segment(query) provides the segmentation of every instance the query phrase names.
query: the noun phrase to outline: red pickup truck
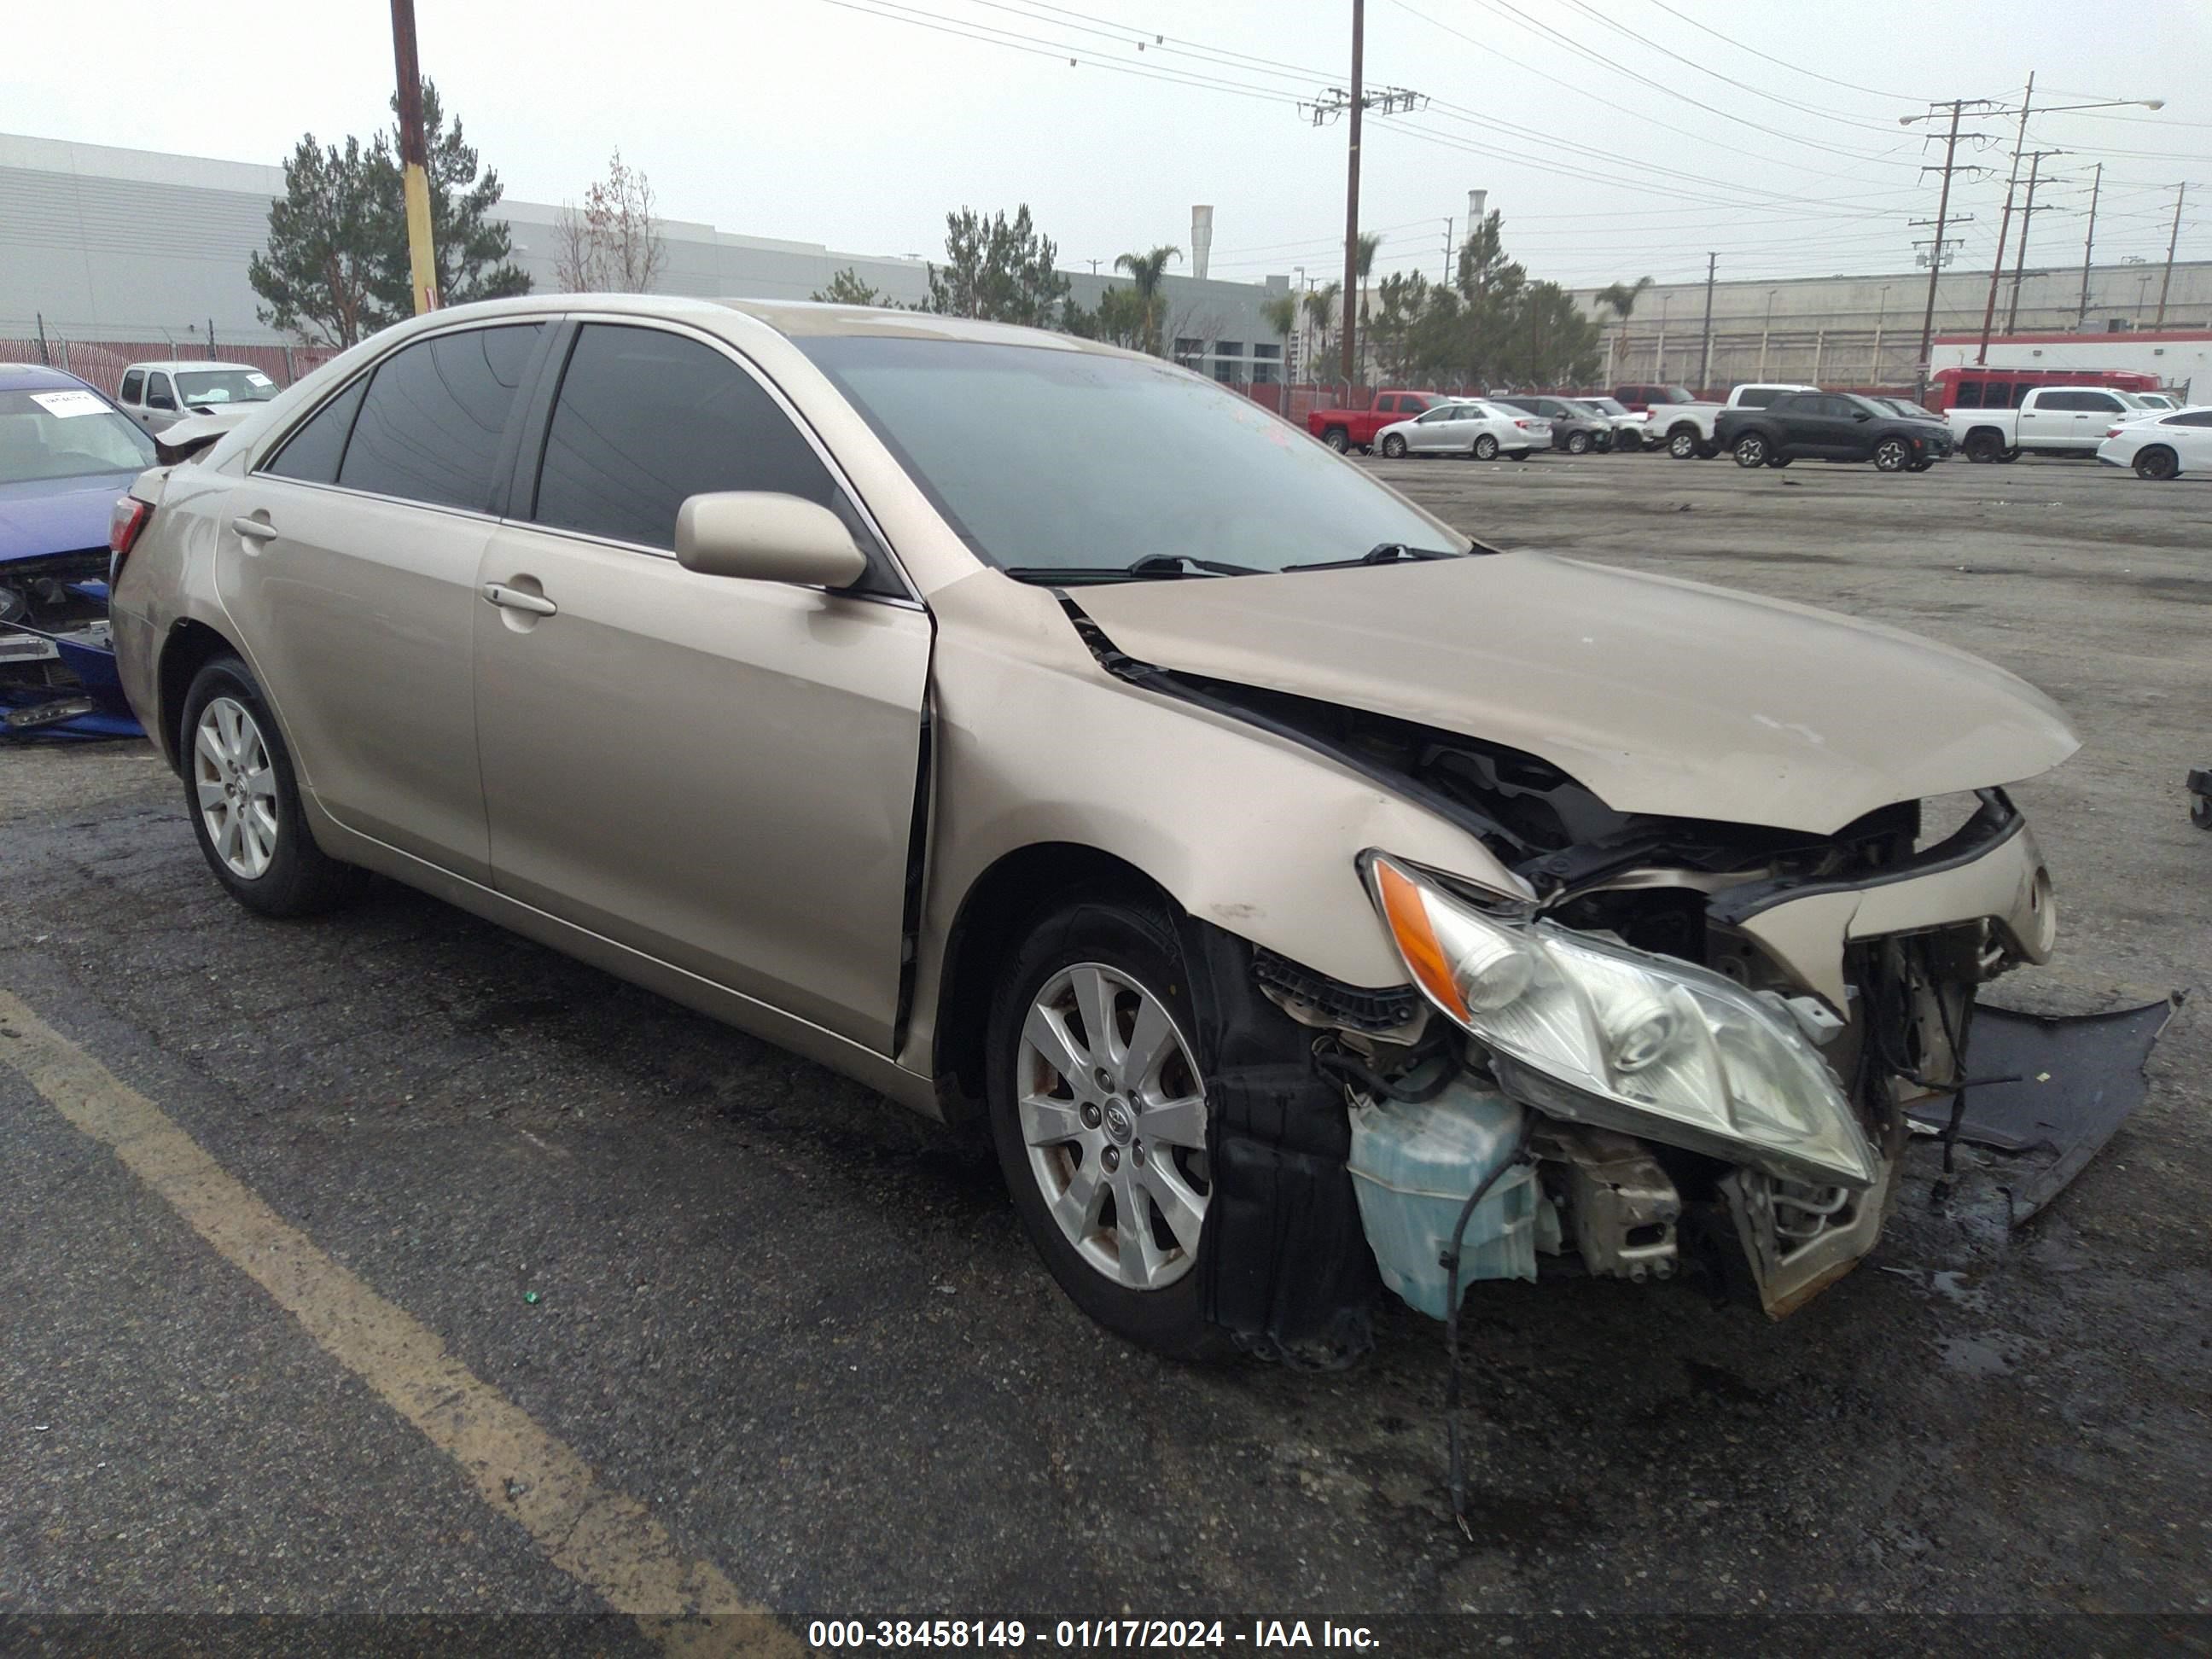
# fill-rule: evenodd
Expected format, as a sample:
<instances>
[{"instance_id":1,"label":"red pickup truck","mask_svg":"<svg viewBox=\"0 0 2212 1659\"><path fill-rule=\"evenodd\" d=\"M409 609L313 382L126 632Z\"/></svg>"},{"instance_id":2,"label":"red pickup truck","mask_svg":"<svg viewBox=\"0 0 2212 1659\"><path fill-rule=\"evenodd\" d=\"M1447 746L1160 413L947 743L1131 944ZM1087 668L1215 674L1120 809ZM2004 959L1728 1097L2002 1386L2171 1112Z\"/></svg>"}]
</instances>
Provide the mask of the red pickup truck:
<instances>
[{"instance_id":1,"label":"red pickup truck","mask_svg":"<svg viewBox=\"0 0 2212 1659\"><path fill-rule=\"evenodd\" d=\"M1366 406L1316 408L1308 415L1308 431L1337 451L1371 448L1381 429L1395 422L1413 417L1442 400L1437 394L1426 392L1384 390L1371 394Z\"/></svg>"}]
</instances>

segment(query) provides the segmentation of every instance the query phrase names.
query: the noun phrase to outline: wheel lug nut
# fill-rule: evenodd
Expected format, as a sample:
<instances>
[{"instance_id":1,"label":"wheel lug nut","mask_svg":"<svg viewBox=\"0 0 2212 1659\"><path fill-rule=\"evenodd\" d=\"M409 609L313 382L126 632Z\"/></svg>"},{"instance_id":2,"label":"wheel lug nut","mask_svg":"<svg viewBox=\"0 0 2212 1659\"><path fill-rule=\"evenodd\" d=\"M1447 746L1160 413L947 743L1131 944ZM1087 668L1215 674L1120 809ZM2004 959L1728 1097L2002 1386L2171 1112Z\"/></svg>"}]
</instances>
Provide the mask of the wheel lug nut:
<instances>
[{"instance_id":1,"label":"wheel lug nut","mask_svg":"<svg viewBox=\"0 0 2212 1659\"><path fill-rule=\"evenodd\" d=\"M1139 1140L1133 1143L1131 1150L1131 1157L1133 1164L1141 1168L1146 1161L1146 1152L1143 1143Z\"/></svg>"},{"instance_id":2,"label":"wheel lug nut","mask_svg":"<svg viewBox=\"0 0 2212 1659\"><path fill-rule=\"evenodd\" d=\"M1094 1080L1101 1089L1110 1090L1112 1085L1112 1079L1109 1073L1105 1067L1098 1067L1094 1069Z\"/></svg>"},{"instance_id":3,"label":"wheel lug nut","mask_svg":"<svg viewBox=\"0 0 2212 1659\"><path fill-rule=\"evenodd\" d=\"M1101 1109L1094 1103L1086 1103L1081 1107L1080 1115L1086 1127L1097 1128L1102 1121Z\"/></svg>"},{"instance_id":4,"label":"wheel lug nut","mask_svg":"<svg viewBox=\"0 0 2212 1659\"><path fill-rule=\"evenodd\" d=\"M1120 1159L1118 1148L1109 1146L1103 1149L1102 1159L1104 1167L1109 1173L1118 1169Z\"/></svg>"}]
</instances>

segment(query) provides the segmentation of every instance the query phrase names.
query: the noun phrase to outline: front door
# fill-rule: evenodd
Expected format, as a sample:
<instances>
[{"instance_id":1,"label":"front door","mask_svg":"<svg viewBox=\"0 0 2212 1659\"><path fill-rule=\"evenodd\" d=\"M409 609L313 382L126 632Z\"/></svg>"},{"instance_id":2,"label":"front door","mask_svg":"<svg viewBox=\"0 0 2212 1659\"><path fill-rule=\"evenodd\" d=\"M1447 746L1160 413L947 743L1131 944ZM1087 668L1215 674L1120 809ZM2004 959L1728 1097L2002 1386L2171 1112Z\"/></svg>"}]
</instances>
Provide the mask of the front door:
<instances>
[{"instance_id":1,"label":"front door","mask_svg":"<svg viewBox=\"0 0 2212 1659\"><path fill-rule=\"evenodd\" d=\"M214 527L219 593L234 615L310 788L340 823L477 881L489 879L488 842L478 769L470 658L479 563L495 527L503 443L522 380L545 329L524 324L438 334L404 347L324 404L249 480L221 498L224 519Z\"/></svg>"},{"instance_id":2,"label":"front door","mask_svg":"<svg viewBox=\"0 0 2212 1659\"><path fill-rule=\"evenodd\" d=\"M685 496L717 490L768 490L819 501L861 525L818 453L764 383L720 344L673 330L592 321L577 330L547 426L535 486L483 551L474 609L476 708L495 884L516 898L887 1054L893 1040L931 627L884 562L854 591L837 592L692 573L672 556L677 511Z\"/></svg>"}]
</instances>

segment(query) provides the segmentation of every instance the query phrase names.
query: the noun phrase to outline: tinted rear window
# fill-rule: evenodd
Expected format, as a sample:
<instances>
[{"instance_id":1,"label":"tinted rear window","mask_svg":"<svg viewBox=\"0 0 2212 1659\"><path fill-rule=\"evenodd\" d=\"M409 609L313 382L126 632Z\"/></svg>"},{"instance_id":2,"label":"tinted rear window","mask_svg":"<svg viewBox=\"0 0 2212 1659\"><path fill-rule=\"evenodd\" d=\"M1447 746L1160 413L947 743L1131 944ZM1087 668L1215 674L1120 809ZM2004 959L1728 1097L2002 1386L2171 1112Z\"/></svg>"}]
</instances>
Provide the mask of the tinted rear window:
<instances>
[{"instance_id":1,"label":"tinted rear window","mask_svg":"<svg viewBox=\"0 0 2212 1659\"><path fill-rule=\"evenodd\" d=\"M336 483L347 439L368 385L368 376L362 376L326 404L297 429L264 470L270 474L304 481L326 483Z\"/></svg>"},{"instance_id":2,"label":"tinted rear window","mask_svg":"<svg viewBox=\"0 0 2212 1659\"><path fill-rule=\"evenodd\" d=\"M345 451L337 482L345 487L437 505L484 512L491 508L501 437L541 325L529 324L468 331L411 343L383 362L375 370Z\"/></svg>"}]
</instances>

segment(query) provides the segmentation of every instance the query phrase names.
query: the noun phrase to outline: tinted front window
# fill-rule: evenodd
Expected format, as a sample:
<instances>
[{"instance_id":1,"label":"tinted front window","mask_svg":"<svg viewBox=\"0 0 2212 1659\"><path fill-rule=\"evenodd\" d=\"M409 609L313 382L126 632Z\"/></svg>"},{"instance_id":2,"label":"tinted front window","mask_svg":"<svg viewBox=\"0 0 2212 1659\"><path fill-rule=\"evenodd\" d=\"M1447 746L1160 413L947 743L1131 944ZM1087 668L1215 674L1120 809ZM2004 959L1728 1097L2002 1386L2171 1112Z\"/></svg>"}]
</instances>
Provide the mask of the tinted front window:
<instances>
[{"instance_id":1,"label":"tinted front window","mask_svg":"<svg viewBox=\"0 0 2212 1659\"><path fill-rule=\"evenodd\" d=\"M1382 541L1455 550L1463 541L1252 402L1154 362L1042 346L865 337L813 337L794 342L839 386L981 558L1004 567L1117 568L1147 556L1188 555L1262 568L1359 556Z\"/></svg>"},{"instance_id":2,"label":"tinted front window","mask_svg":"<svg viewBox=\"0 0 2212 1659\"><path fill-rule=\"evenodd\" d=\"M672 548L678 510L690 495L725 491L762 491L793 495L836 509L839 505L835 481L792 421L757 380L721 354L695 340L649 328L590 324L582 329L562 380L540 472L533 518L543 524L659 548Z\"/></svg>"},{"instance_id":3,"label":"tinted front window","mask_svg":"<svg viewBox=\"0 0 2212 1659\"><path fill-rule=\"evenodd\" d=\"M386 359L375 370L345 451L337 482L345 487L437 505L484 511L492 505L495 472L502 432L540 325L532 324L468 331L416 342Z\"/></svg>"},{"instance_id":4,"label":"tinted front window","mask_svg":"<svg viewBox=\"0 0 2212 1659\"><path fill-rule=\"evenodd\" d=\"M168 378L166 374L157 373L150 374L148 384L147 406L173 410L176 405Z\"/></svg>"},{"instance_id":5,"label":"tinted front window","mask_svg":"<svg viewBox=\"0 0 2212 1659\"><path fill-rule=\"evenodd\" d=\"M143 371L133 370L126 374L121 386L120 393L121 400L129 403L143 403L143 390L145 377Z\"/></svg>"},{"instance_id":6,"label":"tinted front window","mask_svg":"<svg viewBox=\"0 0 2212 1659\"><path fill-rule=\"evenodd\" d=\"M0 390L0 485L138 471L155 464L154 446L143 432L94 392L78 387Z\"/></svg>"},{"instance_id":7,"label":"tinted front window","mask_svg":"<svg viewBox=\"0 0 2212 1659\"><path fill-rule=\"evenodd\" d=\"M347 440L368 386L368 376L361 376L300 427L264 470L273 475L311 482L329 483L336 482Z\"/></svg>"}]
</instances>

